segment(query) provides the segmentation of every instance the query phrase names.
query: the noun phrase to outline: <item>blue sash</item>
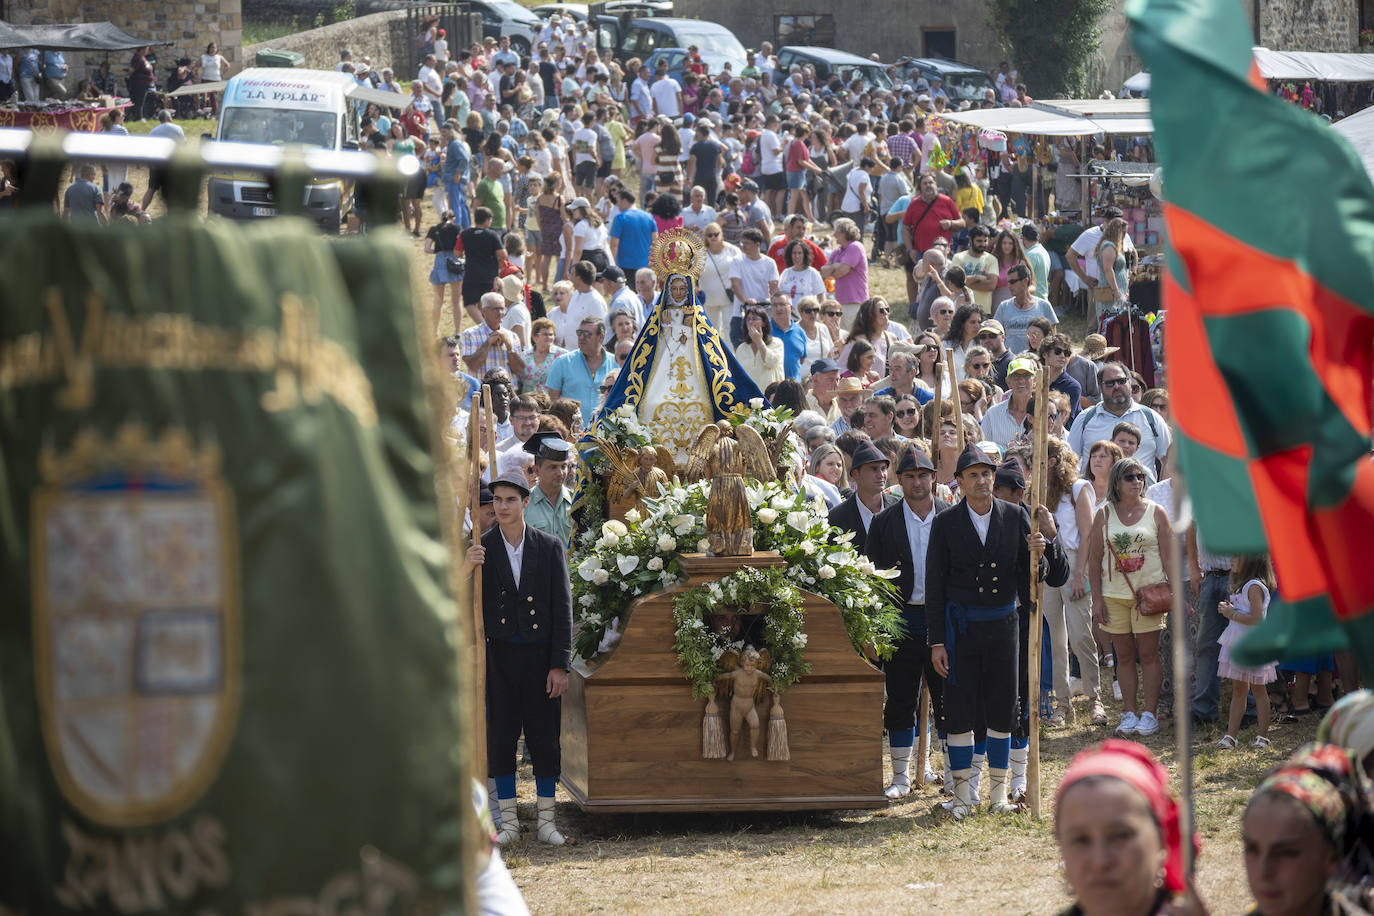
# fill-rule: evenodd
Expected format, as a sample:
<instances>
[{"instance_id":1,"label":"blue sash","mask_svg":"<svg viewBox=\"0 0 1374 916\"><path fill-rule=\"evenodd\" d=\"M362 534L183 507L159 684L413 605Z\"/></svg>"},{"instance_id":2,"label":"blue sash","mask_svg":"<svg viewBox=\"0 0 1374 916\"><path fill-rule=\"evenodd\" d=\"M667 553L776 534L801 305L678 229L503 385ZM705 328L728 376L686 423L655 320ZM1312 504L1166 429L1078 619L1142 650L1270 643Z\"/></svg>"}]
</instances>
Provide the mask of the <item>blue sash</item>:
<instances>
[{"instance_id":1,"label":"blue sash","mask_svg":"<svg viewBox=\"0 0 1374 916\"><path fill-rule=\"evenodd\" d=\"M1007 618L1016 612L1015 603L995 607L971 605L953 601L946 601L946 633L945 644L949 669L946 680L949 685L957 684L954 662L956 635L966 633L969 622L993 622Z\"/></svg>"}]
</instances>

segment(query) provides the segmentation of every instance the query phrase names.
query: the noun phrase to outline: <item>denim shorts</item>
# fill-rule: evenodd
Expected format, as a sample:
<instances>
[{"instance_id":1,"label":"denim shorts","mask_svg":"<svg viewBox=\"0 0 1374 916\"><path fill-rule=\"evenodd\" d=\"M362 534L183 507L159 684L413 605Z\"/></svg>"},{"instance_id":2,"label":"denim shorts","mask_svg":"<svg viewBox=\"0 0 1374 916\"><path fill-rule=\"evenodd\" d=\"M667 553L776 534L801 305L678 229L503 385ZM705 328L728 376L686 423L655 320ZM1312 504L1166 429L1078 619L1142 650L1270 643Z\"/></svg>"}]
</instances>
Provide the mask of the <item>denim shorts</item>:
<instances>
[{"instance_id":1,"label":"denim shorts","mask_svg":"<svg viewBox=\"0 0 1374 916\"><path fill-rule=\"evenodd\" d=\"M786 186L788 190L801 190L805 189L806 179L806 173L804 169L799 171L786 173Z\"/></svg>"}]
</instances>

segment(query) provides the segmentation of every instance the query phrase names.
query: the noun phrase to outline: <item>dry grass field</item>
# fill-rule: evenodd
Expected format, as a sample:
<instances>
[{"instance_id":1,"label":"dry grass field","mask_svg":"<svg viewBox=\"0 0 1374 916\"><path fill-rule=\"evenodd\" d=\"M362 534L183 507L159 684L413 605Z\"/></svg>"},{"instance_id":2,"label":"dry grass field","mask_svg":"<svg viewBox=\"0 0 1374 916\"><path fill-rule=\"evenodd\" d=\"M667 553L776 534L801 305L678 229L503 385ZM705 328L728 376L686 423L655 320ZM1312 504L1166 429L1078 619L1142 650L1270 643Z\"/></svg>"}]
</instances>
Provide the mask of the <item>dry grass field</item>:
<instances>
[{"instance_id":1,"label":"dry grass field","mask_svg":"<svg viewBox=\"0 0 1374 916\"><path fill-rule=\"evenodd\" d=\"M536 843L531 833L504 855L533 912L554 914L596 912L671 914L715 913L739 907L781 913L883 912L1049 914L1069 904L1051 823L1053 790L1074 752L1109 735L1107 730L1081 725L1042 733L1043 818L981 814L955 824L939 809L939 787L930 787L884 810L794 814L645 815L588 816L560 793L559 818L565 832L581 840L578 846L554 850ZM1239 912L1249 902L1239 840L1239 818L1252 788L1265 771L1314 734L1315 719L1274 727L1271 751L1250 750L1251 732L1242 735L1242 750L1221 752L1212 749L1222 733L1213 725L1194 736L1196 812L1203 843L1197 884L1213 913ZM433 294L427 280L431 257L413 240L412 290L427 303ZM898 304L906 299L900 272L875 268L870 277L874 290ZM1174 770L1173 719L1164 719L1161 732L1146 742ZM534 820L533 778L527 765L521 771L521 817L530 825ZM1072 337L1082 339L1082 317L1061 316ZM137 168L131 178L141 195L147 177ZM1108 704L1114 724L1120 704ZM160 200L151 207L155 216L163 211Z\"/></svg>"}]
</instances>

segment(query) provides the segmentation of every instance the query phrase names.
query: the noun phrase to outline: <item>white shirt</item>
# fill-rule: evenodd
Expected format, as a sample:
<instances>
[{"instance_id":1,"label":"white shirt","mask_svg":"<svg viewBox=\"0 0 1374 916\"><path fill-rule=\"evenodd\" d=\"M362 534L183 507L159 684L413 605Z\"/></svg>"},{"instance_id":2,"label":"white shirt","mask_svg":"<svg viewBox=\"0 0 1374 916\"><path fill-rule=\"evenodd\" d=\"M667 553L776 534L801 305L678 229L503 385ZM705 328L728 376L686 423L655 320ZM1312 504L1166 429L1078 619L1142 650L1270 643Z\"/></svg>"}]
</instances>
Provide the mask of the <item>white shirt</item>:
<instances>
[{"instance_id":1,"label":"white shirt","mask_svg":"<svg viewBox=\"0 0 1374 916\"><path fill-rule=\"evenodd\" d=\"M856 167L850 171L846 179L846 192L842 201L841 209L848 212L857 212L861 210L862 206L860 194L861 190L867 188L871 195L871 182L869 174Z\"/></svg>"},{"instance_id":2,"label":"white shirt","mask_svg":"<svg viewBox=\"0 0 1374 916\"><path fill-rule=\"evenodd\" d=\"M528 308L522 303L508 304L508 309L505 317L502 322L502 328L514 330L517 326L523 328L525 345L529 345L531 341L531 328L532 320Z\"/></svg>"},{"instance_id":3,"label":"white shirt","mask_svg":"<svg viewBox=\"0 0 1374 916\"><path fill-rule=\"evenodd\" d=\"M857 163L862 156L864 151L873 141L873 135L870 133L855 133L843 142L843 146L849 154L851 160Z\"/></svg>"},{"instance_id":4,"label":"white shirt","mask_svg":"<svg viewBox=\"0 0 1374 916\"><path fill-rule=\"evenodd\" d=\"M583 218L574 226L574 239L581 238L583 242L582 251L585 260L585 252L592 250L605 250L608 246L609 232L604 222L599 226L593 226L589 220Z\"/></svg>"},{"instance_id":5,"label":"white shirt","mask_svg":"<svg viewBox=\"0 0 1374 916\"><path fill-rule=\"evenodd\" d=\"M520 543L516 545L512 545L502 532L502 541L505 547L517 590L520 584L523 555L523 549L527 539L523 532Z\"/></svg>"},{"instance_id":6,"label":"white shirt","mask_svg":"<svg viewBox=\"0 0 1374 916\"><path fill-rule=\"evenodd\" d=\"M760 136L759 141L760 146L761 174L775 174L782 171L784 167L783 158L784 149L781 139L776 132L770 129L765 129Z\"/></svg>"},{"instance_id":7,"label":"white shirt","mask_svg":"<svg viewBox=\"0 0 1374 916\"><path fill-rule=\"evenodd\" d=\"M903 511L909 545L913 562L913 585L906 603L919 605L924 604L926 555L928 547L931 525L936 514L933 504L925 519L920 518L904 498L903 503Z\"/></svg>"},{"instance_id":8,"label":"white shirt","mask_svg":"<svg viewBox=\"0 0 1374 916\"><path fill-rule=\"evenodd\" d=\"M650 91L657 113L674 119L681 115L681 109L678 103L678 95L681 91L681 85L671 77L667 76L651 84Z\"/></svg>"},{"instance_id":9,"label":"white shirt","mask_svg":"<svg viewBox=\"0 0 1374 916\"><path fill-rule=\"evenodd\" d=\"M856 494L855 501L865 533L869 531L873 517L877 514L869 510L861 499Z\"/></svg>"},{"instance_id":10,"label":"white shirt","mask_svg":"<svg viewBox=\"0 0 1374 916\"><path fill-rule=\"evenodd\" d=\"M1083 456L1080 460L1080 473L1086 470L1088 453L1093 443L1099 440L1109 440L1117 423L1130 422L1141 430L1141 442L1134 457L1144 465L1149 486L1156 482L1155 461L1162 458L1169 450L1171 439L1168 425L1161 416L1150 408L1132 401L1128 409L1120 416L1113 415L1100 404L1083 410L1074 421L1069 431L1068 440L1070 447Z\"/></svg>"},{"instance_id":11,"label":"white shirt","mask_svg":"<svg viewBox=\"0 0 1374 916\"><path fill-rule=\"evenodd\" d=\"M730 280L732 270L736 262L744 257L740 248L724 241L721 253L712 254L707 248L705 252L706 262L699 281L698 290L703 294L705 306L724 310L729 304L729 298L725 293L731 289ZM689 211L683 211L684 218Z\"/></svg>"},{"instance_id":12,"label":"white shirt","mask_svg":"<svg viewBox=\"0 0 1374 916\"><path fill-rule=\"evenodd\" d=\"M1085 273L1095 280L1100 279L1100 272L1098 260L1095 251L1102 236L1102 226L1092 226L1082 232L1071 246L1071 250L1083 258L1083 265ZM1128 231L1123 237L1122 252L1134 250L1134 246ZM1075 282L1078 278L1070 269L1065 276L1071 276Z\"/></svg>"},{"instance_id":13,"label":"white shirt","mask_svg":"<svg viewBox=\"0 0 1374 916\"><path fill-rule=\"evenodd\" d=\"M776 263L772 258L761 254L758 258L752 259L743 255L730 266L729 278L739 278L744 297L764 304L770 299L769 284L777 280L779 275ZM733 317L743 316L744 302L737 298L734 304Z\"/></svg>"},{"instance_id":14,"label":"white shirt","mask_svg":"<svg viewBox=\"0 0 1374 916\"><path fill-rule=\"evenodd\" d=\"M989 531L992 512L990 508L986 515L980 515L975 511L971 505L966 502L966 506L976 532L977 533L981 543L985 544Z\"/></svg>"},{"instance_id":15,"label":"white shirt","mask_svg":"<svg viewBox=\"0 0 1374 916\"><path fill-rule=\"evenodd\" d=\"M437 99L442 95L442 82L440 76L434 68L423 65L418 70L417 79L424 85L426 92L426 98Z\"/></svg>"},{"instance_id":16,"label":"white shirt","mask_svg":"<svg viewBox=\"0 0 1374 916\"><path fill-rule=\"evenodd\" d=\"M703 206L699 212L691 207L681 210L684 228L700 233L704 231L705 226L715 221L717 217L715 209L709 206Z\"/></svg>"}]
</instances>

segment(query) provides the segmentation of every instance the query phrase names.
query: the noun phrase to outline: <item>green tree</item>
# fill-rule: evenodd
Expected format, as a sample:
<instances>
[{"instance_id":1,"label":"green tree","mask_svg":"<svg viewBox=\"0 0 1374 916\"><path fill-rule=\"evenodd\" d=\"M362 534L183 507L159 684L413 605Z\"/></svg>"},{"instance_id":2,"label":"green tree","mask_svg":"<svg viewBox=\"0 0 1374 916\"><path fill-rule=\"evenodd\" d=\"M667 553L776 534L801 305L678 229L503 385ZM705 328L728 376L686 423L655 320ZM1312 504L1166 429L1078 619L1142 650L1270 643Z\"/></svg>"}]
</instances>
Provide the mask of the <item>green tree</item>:
<instances>
[{"instance_id":1,"label":"green tree","mask_svg":"<svg viewBox=\"0 0 1374 916\"><path fill-rule=\"evenodd\" d=\"M1101 30L1100 20L1114 5L1113 0L991 0L990 19L1005 53L1014 61L1032 97L1049 97L1061 92L1071 97L1081 97L1087 92L1088 64L1096 50Z\"/></svg>"}]
</instances>

